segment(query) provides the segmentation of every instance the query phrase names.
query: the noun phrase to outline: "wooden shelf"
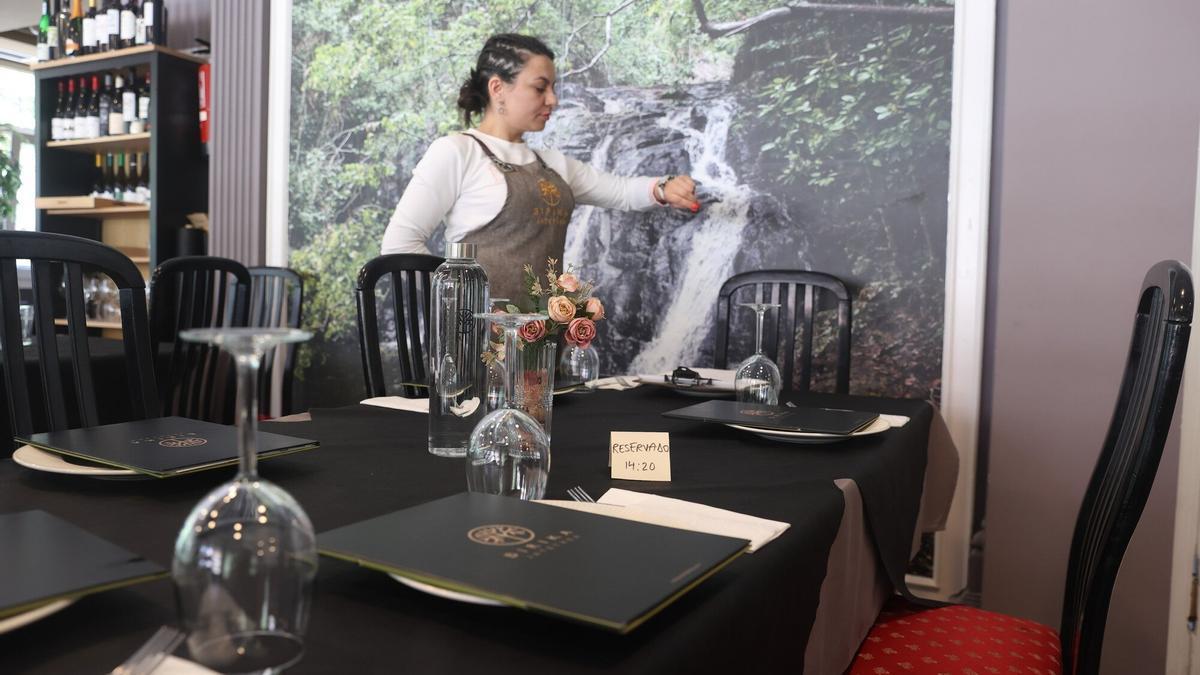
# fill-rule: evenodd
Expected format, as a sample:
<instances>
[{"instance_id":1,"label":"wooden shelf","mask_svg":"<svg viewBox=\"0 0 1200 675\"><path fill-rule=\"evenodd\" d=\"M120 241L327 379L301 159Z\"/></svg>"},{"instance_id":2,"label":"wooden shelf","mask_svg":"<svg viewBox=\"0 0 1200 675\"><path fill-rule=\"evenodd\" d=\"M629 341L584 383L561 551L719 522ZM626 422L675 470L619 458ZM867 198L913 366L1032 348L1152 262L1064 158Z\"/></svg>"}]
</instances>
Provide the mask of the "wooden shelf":
<instances>
[{"instance_id":1,"label":"wooden shelf","mask_svg":"<svg viewBox=\"0 0 1200 675\"><path fill-rule=\"evenodd\" d=\"M120 321L106 321L95 319L86 319L86 325L88 328L109 329L122 329L122 325ZM55 326L67 326L67 318L59 318L54 320Z\"/></svg>"},{"instance_id":2,"label":"wooden shelf","mask_svg":"<svg viewBox=\"0 0 1200 675\"><path fill-rule=\"evenodd\" d=\"M97 138L50 141L45 145L49 148L55 148L91 154L99 153L126 152L148 152L150 145L151 132L141 132L143 133L102 136Z\"/></svg>"},{"instance_id":3,"label":"wooden shelf","mask_svg":"<svg viewBox=\"0 0 1200 675\"><path fill-rule=\"evenodd\" d=\"M53 209L45 210L46 215L65 216L82 216L102 218L108 216L130 216L144 214L148 217L151 209L148 205L133 205L131 206L116 206L87 209Z\"/></svg>"},{"instance_id":4,"label":"wooden shelf","mask_svg":"<svg viewBox=\"0 0 1200 675\"><path fill-rule=\"evenodd\" d=\"M78 64L95 63L98 69L104 69L103 62L125 56L157 52L168 54L183 59L199 63L207 63L207 59L191 54L167 48L160 45L148 44L129 48L75 57L67 57L50 61L31 64L29 68L34 71L62 68Z\"/></svg>"}]
</instances>

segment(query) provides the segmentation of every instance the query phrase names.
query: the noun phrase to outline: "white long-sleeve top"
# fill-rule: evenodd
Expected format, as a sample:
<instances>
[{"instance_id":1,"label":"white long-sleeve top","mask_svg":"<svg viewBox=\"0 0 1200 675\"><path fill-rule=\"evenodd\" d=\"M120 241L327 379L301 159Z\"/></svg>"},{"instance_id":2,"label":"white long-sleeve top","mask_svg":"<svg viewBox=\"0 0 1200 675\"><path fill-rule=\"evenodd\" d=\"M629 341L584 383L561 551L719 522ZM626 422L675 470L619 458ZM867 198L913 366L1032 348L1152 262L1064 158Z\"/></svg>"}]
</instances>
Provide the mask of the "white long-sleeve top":
<instances>
[{"instance_id":1,"label":"white long-sleeve top","mask_svg":"<svg viewBox=\"0 0 1200 675\"><path fill-rule=\"evenodd\" d=\"M412 177L396 207L384 234L381 250L382 254L401 253L429 253L426 243L440 222L446 222L446 242L462 242L467 235L492 221L502 208L507 198L507 185L504 177L475 141L464 134L457 133L434 140L414 170ZM659 205L653 195L656 177L620 177L605 173L552 149L537 151L545 164L557 172L572 189L577 204L591 205L622 210L646 210ZM536 161L534 153L524 142L511 142L472 130L500 160L521 166Z\"/></svg>"}]
</instances>

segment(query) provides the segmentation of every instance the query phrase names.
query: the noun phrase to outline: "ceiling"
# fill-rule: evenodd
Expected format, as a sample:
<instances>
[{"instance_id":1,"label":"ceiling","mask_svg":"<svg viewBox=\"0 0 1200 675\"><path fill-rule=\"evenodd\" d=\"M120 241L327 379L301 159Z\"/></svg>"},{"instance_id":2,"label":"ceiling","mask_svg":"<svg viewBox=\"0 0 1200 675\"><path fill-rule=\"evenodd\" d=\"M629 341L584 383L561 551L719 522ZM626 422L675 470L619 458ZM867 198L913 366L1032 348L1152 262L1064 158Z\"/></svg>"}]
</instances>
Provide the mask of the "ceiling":
<instances>
[{"instance_id":1,"label":"ceiling","mask_svg":"<svg viewBox=\"0 0 1200 675\"><path fill-rule=\"evenodd\" d=\"M41 11L41 3L37 0L0 0L0 32L34 26L39 22Z\"/></svg>"}]
</instances>

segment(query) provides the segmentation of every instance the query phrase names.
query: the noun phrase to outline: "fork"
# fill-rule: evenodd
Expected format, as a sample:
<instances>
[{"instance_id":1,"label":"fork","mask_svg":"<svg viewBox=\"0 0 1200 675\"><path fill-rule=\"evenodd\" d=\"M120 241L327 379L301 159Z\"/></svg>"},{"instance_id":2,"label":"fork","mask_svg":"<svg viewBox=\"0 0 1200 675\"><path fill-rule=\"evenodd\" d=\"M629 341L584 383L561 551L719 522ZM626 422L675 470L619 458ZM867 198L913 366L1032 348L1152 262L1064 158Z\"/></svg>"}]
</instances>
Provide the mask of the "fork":
<instances>
[{"instance_id":1,"label":"fork","mask_svg":"<svg viewBox=\"0 0 1200 675\"><path fill-rule=\"evenodd\" d=\"M584 490L582 486L576 486L567 490L568 495L574 500L578 502L595 503L595 500Z\"/></svg>"},{"instance_id":2,"label":"fork","mask_svg":"<svg viewBox=\"0 0 1200 675\"><path fill-rule=\"evenodd\" d=\"M163 626L123 663L111 671L109 675L146 675L153 671L166 657L176 649L185 636L181 631L169 626Z\"/></svg>"}]
</instances>

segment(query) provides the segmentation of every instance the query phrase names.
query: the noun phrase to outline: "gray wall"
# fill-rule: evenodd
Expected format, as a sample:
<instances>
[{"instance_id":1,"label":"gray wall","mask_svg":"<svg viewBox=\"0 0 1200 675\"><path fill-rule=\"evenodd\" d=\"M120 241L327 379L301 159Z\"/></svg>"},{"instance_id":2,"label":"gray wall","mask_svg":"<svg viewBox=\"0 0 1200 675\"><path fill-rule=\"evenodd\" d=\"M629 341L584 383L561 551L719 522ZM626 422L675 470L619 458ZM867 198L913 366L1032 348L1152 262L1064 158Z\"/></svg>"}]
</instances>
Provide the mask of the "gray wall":
<instances>
[{"instance_id":1,"label":"gray wall","mask_svg":"<svg viewBox=\"0 0 1200 675\"><path fill-rule=\"evenodd\" d=\"M985 436L990 465L983 589L984 608L1036 619L1057 628L1071 529L1111 413L1129 336L1137 288L1146 269L1159 258L1190 258L1200 109L1200 39L1200 4L1192 0L1161 0L1132 4L1125 0L1066 0L1051 3L1001 0L997 50L988 334L993 353L985 367ZM1178 441L1169 441L1149 503L1122 567L1110 612L1105 644L1104 673L1156 673L1164 668Z\"/></svg>"}]
</instances>

